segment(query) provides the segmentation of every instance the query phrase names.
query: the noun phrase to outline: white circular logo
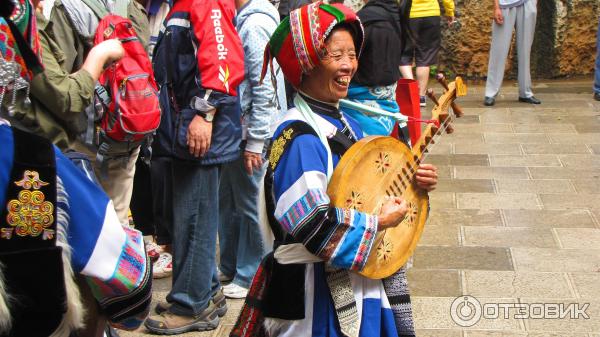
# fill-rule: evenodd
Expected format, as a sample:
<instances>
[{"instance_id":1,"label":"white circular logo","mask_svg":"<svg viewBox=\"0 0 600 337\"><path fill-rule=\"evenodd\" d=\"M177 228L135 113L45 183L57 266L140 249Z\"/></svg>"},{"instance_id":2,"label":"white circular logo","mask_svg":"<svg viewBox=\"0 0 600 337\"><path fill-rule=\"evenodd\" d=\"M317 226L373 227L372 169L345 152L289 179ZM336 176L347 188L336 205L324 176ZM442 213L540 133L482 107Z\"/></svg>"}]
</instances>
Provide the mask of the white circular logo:
<instances>
[{"instance_id":1,"label":"white circular logo","mask_svg":"<svg viewBox=\"0 0 600 337\"><path fill-rule=\"evenodd\" d=\"M476 324L480 319L482 315L482 307L480 302L475 298L466 294L465 296L458 297L452 302L451 309L451 316L454 322L459 325L463 327L470 327Z\"/></svg>"}]
</instances>

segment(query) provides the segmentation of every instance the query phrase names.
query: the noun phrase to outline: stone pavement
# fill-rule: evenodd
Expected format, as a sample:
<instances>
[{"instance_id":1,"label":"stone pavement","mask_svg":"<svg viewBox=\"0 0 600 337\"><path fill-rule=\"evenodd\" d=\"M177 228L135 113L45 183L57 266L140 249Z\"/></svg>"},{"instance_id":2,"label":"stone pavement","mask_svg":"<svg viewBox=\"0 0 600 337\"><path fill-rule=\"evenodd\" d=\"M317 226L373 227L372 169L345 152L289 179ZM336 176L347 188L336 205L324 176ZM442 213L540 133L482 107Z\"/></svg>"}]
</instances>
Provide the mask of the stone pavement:
<instances>
[{"instance_id":1,"label":"stone pavement","mask_svg":"<svg viewBox=\"0 0 600 337\"><path fill-rule=\"evenodd\" d=\"M483 107L483 86L470 84L469 95L459 101L466 115L456 122L454 134L444 136L427 161L438 166L441 178L439 188L431 194L431 214L414 259L414 266L409 275L418 337L433 336L454 337L513 336L600 337L600 102L592 101L591 79L567 81L537 82L534 91L543 104L535 106L517 102L517 88L511 85L504 86L494 108ZM482 318L473 326L464 328L455 323L450 315L452 302L461 295L471 295L487 307ZM186 334L182 336L226 337L236 317L242 301L230 301L230 310L218 330L210 332ZM553 319L557 303L567 304L576 303L589 317ZM170 279L156 282L155 299L164 298L169 288ZM143 330L135 333L121 332L122 337L147 336ZM543 320L540 309L544 303L549 310ZM522 319L524 312L536 318ZM468 319L469 310L460 312ZM528 308L524 304L538 304Z\"/></svg>"}]
</instances>

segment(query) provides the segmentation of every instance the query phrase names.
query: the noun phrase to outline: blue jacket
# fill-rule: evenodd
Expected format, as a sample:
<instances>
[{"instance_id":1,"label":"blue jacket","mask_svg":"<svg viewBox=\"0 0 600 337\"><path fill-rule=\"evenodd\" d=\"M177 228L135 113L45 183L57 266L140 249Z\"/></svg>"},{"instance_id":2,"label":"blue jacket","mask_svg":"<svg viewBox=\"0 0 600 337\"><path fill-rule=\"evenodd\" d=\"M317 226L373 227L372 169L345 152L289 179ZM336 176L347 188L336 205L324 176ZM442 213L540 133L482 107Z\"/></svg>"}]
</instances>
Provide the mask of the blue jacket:
<instances>
[{"instance_id":1,"label":"blue jacket","mask_svg":"<svg viewBox=\"0 0 600 337\"><path fill-rule=\"evenodd\" d=\"M279 23L279 15L276 8L267 0L251 0L239 9L235 20L238 33L242 41L244 51L245 79L240 85L239 90L241 101L243 131L246 142L245 150L256 153L262 153L266 140L272 137L271 126L275 126L287 110L285 87L283 73L275 61L273 63L277 89L276 91L271 76L271 69L269 68L262 84L259 84L263 62L265 48L269 40Z\"/></svg>"},{"instance_id":2,"label":"blue jacket","mask_svg":"<svg viewBox=\"0 0 600 337\"><path fill-rule=\"evenodd\" d=\"M154 140L153 149L156 156L167 156L183 160L193 161L205 166L229 162L238 158L241 135L240 107L236 90L243 77L243 51L233 23L235 8L232 0L178 0L165 20L163 30L158 39L154 53L153 64L156 80L159 86L162 115L161 123ZM187 131L190 123L199 111L192 107L193 100L199 100L217 109L213 123L211 144L208 152L198 159L189 153L187 143Z\"/></svg>"}]
</instances>

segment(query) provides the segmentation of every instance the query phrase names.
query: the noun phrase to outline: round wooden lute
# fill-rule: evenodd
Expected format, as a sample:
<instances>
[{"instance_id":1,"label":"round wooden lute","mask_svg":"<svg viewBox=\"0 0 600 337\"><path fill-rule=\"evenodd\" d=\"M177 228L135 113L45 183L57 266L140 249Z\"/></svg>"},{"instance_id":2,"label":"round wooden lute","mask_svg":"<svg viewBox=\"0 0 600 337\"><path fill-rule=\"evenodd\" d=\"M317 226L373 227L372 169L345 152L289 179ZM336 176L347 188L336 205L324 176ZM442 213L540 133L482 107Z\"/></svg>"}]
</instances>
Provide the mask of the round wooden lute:
<instances>
[{"instance_id":1,"label":"round wooden lute","mask_svg":"<svg viewBox=\"0 0 600 337\"><path fill-rule=\"evenodd\" d=\"M372 279L380 279L390 276L400 269L412 255L422 234L429 210L429 199L426 192L415 188L413 181L418 165L428 151L431 144L435 144L434 137L440 135L442 131L451 132L449 109L451 106L458 118L463 113L454 102L457 96L466 96L466 87L459 76L453 83L447 83L444 77L438 76L438 80L446 90L439 100L430 91L429 96L436 105L432 112L432 119L440 124L428 124L417 142L410 148L396 138L381 136L372 136L363 138L348 149L334 170L327 192L330 198L332 206L351 209L370 214L378 214L387 196L399 196L406 200L409 208L407 217L397 226L377 232L365 267L359 274ZM378 113L371 109L370 113Z\"/></svg>"},{"instance_id":2,"label":"round wooden lute","mask_svg":"<svg viewBox=\"0 0 600 337\"><path fill-rule=\"evenodd\" d=\"M382 205L388 196L399 196L406 200L409 210L406 218L398 225L377 233L366 266L361 272L364 276L375 279L387 277L401 268L412 254L421 236L427 216L429 203L427 193L414 187L413 182L413 171L417 165L413 158L413 154L407 146L398 140L391 137L377 136L370 136L362 139L352 146L344 155L335 169L328 188L328 193L332 206L351 209L370 214L378 214Z\"/></svg>"}]
</instances>

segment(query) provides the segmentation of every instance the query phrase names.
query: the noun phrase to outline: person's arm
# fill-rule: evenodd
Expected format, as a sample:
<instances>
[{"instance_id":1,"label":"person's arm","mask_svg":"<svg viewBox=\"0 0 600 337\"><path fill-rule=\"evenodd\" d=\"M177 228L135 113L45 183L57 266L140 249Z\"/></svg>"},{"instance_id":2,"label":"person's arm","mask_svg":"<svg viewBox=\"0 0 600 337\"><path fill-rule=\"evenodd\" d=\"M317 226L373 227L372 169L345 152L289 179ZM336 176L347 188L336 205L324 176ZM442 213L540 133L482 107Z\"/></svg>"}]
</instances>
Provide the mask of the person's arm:
<instances>
[{"instance_id":1,"label":"person's arm","mask_svg":"<svg viewBox=\"0 0 600 337\"><path fill-rule=\"evenodd\" d=\"M232 4L221 0L210 1L196 0L192 5L193 9L190 13L190 19L193 29L194 37L199 45L196 55L201 84L206 94L202 97L195 97L196 104L191 106L199 112L190 123L187 134L187 143L190 154L199 157L203 156L210 148L212 133L212 118L218 111L221 100L225 96L235 96L237 88L244 76L243 53L240 41L232 21L235 11ZM211 116L207 120L206 116Z\"/></svg>"},{"instance_id":2,"label":"person's arm","mask_svg":"<svg viewBox=\"0 0 600 337\"><path fill-rule=\"evenodd\" d=\"M120 42L116 40L105 41L92 49L80 70L72 74L67 73L60 64L63 59L60 47L43 31L39 31L42 48L42 62L44 66L44 71L36 76L31 83L31 95L44 105L50 112L61 120L68 121L77 118L92 101L95 82L98 80L105 64L121 58L123 54L123 49Z\"/></svg>"},{"instance_id":3,"label":"person's arm","mask_svg":"<svg viewBox=\"0 0 600 337\"><path fill-rule=\"evenodd\" d=\"M283 229L297 241L303 244L309 252L335 267L358 271L363 269L368 258L377 231L397 225L407 212L406 203L399 198L390 199L382 208L383 213L378 215L362 213L353 209L332 207L327 192L327 158L326 149L315 135L301 135L294 139L282 156L274 174L274 192L276 199L275 217Z\"/></svg>"},{"instance_id":4,"label":"person's arm","mask_svg":"<svg viewBox=\"0 0 600 337\"><path fill-rule=\"evenodd\" d=\"M493 16L494 20L498 25L502 25L504 21L504 18L499 4L499 0L493 0L494 2L494 9Z\"/></svg>"},{"instance_id":5,"label":"person's arm","mask_svg":"<svg viewBox=\"0 0 600 337\"><path fill-rule=\"evenodd\" d=\"M71 252L71 263L74 273L84 276L93 295L106 315L111 325L121 329L132 330L140 326L149 310L151 300L152 282L151 266L144 247L143 237L139 231L122 226L117 216L112 203L105 193L86 176L83 171L76 167L55 147L58 181L60 186L58 196L59 204L57 212L58 218L69 222L65 233Z\"/></svg>"},{"instance_id":6,"label":"person's arm","mask_svg":"<svg viewBox=\"0 0 600 337\"><path fill-rule=\"evenodd\" d=\"M262 165L262 154L266 141L270 135L270 128L272 117L278 114L278 101L276 95L276 90L272 82L269 69L261 85L260 80L265 48L272 33L276 28L276 24L270 17L260 14L254 14L245 20L246 28L240 31L240 37L244 44L245 60L247 72L248 90L244 93L252 98L247 111L242 111L247 114L244 118L247 122L247 140L244 155L244 166L250 175L253 169L259 169Z\"/></svg>"},{"instance_id":7,"label":"person's arm","mask_svg":"<svg viewBox=\"0 0 600 337\"><path fill-rule=\"evenodd\" d=\"M446 18L448 22L452 23L454 20L454 13L455 7L454 0L443 0L444 11L444 15Z\"/></svg>"}]
</instances>

